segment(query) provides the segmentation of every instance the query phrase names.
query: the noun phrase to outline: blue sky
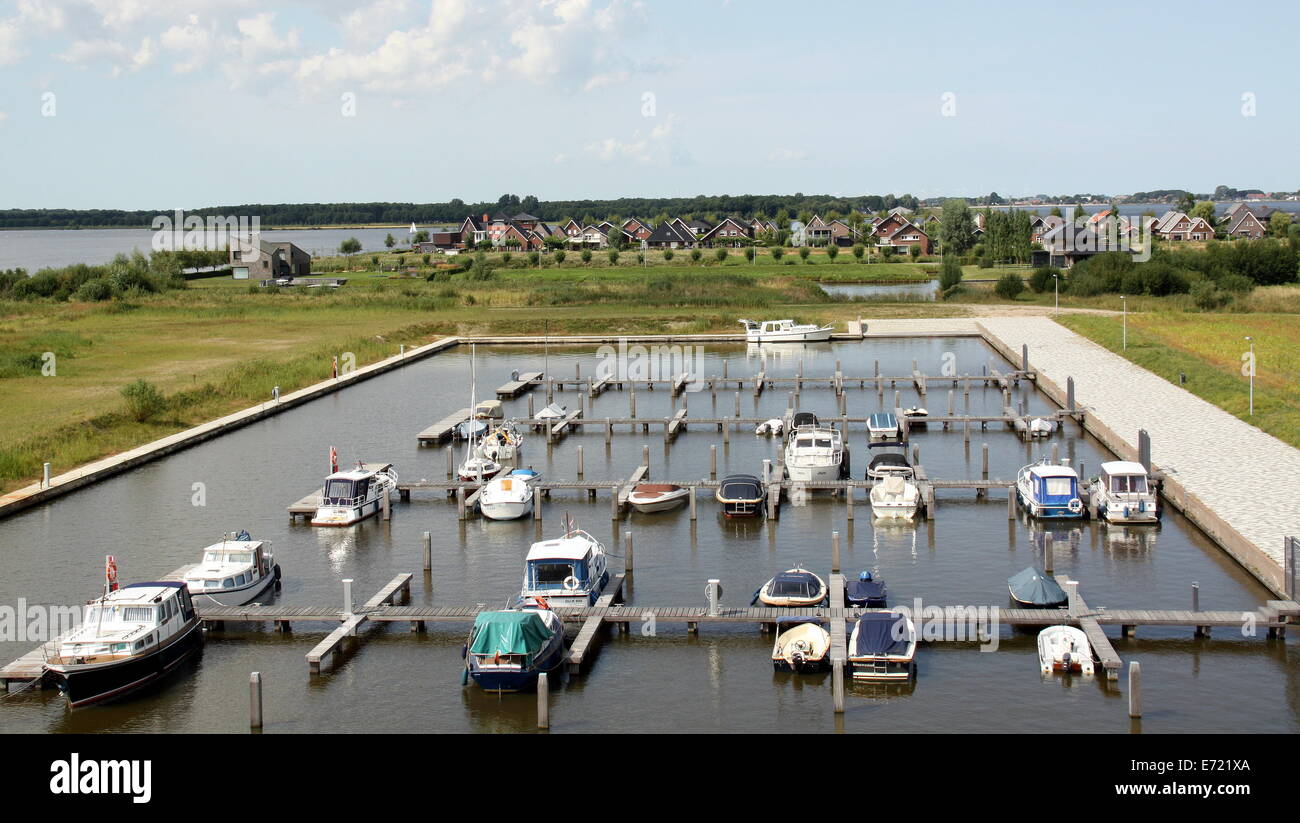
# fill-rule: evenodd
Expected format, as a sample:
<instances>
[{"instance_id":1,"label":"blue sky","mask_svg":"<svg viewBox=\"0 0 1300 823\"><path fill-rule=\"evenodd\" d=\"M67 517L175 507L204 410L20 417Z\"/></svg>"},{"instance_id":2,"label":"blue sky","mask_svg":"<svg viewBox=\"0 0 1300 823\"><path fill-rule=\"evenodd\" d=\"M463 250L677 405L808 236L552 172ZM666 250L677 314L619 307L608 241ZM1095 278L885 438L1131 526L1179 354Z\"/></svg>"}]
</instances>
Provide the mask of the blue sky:
<instances>
[{"instance_id":1,"label":"blue sky","mask_svg":"<svg viewBox=\"0 0 1300 823\"><path fill-rule=\"evenodd\" d=\"M1217 4L1078 4L879 3L609 0L383 0L361 5L325 0L268 5L250 0L1 0L0 13L0 207L177 208L262 202L495 200L503 192L552 199L733 193L946 194L1119 193L1168 187L1207 191L1219 184L1281 191L1299 188L1300 76L1291 57L1300 3L1253 3L1240 14Z\"/></svg>"}]
</instances>

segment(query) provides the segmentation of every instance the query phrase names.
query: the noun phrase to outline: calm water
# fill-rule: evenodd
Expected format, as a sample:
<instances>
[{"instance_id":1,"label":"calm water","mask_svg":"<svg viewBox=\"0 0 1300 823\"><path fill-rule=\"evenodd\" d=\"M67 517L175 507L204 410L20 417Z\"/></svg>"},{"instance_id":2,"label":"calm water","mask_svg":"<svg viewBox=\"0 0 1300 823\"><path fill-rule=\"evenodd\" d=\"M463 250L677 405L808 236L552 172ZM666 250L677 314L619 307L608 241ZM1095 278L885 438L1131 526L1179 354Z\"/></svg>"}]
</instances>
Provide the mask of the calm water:
<instances>
[{"instance_id":1,"label":"calm water","mask_svg":"<svg viewBox=\"0 0 1300 823\"><path fill-rule=\"evenodd\" d=\"M339 603L342 577L354 577L358 603L399 572L414 572L414 604L502 604L518 590L525 552L538 535L534 522L459 522L445 497L416 492L410 504L395 503L393 519L338 531L289 524L284 507L320 485L330 444L338 446L341 461L391 459L404 479L444 477L445 451L416 447L415 434L468 400L469 350L461 349L419 362L0 522L0 603L81 603L100 587L104 554L116 553L123 581L153 578L194 560L199 549L237 528L272 541L285 576L282 603ZM325 628L304 626L287 636L247 625L212 634L198 663L162 688L118 705L69 712L56 691L29 691L0 701L0 728L6 731L242 732L246 729L248 673L264 673L267 731L531 731L536 701L531 695L493 696L460 685L460 647L468 626L432 625L427 635L411 634L403 624L369 630L358 652L331 674L311 679L304 658ZM703 606L705 580L720 577L728 605L742 605L770 574L800 562L827 574L832 529L844 535L844 570L875 569L888 583L894 602L1006 605L1006 577L1033 563L1040 529L1006 519L1004 497L976 502L972 492L942 492L935 522L874 528L861 498L855 523L847 523L843 505L819 495L804 507L784 505L779 522L723 522L703 495L694 526L685 512L631 516L611 525L608 498L556 492L545 508L541 532L553 536L565 511L621 554L615 535L632 529L638 554L630 603ZM664 623L655 637L609 635L587 673L554 688L553 731L829 731L837 729L827 677L773 675L769 639L754 627L702 628L698 636ZM1033 635L1003 631L1001 651L981 654L974 645L928 644L918 653L919 677L913 689L850 687L842 728L853 732L1130 730L1123 693L1099 680L1040 678ZM1220 635L1205 642L1185 630L1143 629L1137 639L1114 642L1122 657L1143 661L1147 731L1297 731L1300 726L1300 667L1285 644ZM1055 530L1058 570L1078 580L1090 605L1115 608L1187 608L1191 581L1199 581L1205 608L1253 609L1269 595L1172 511L1157 532L1109 529L1092 524ZM696 427L665 447L661 434L618 434L607 452L599 427L554 446L529 438L525 460L552 477L572 477L576 445L583 443L588 479L626 477L649 444L653 478L687 480L708 475L708 445L719 442L719 470L756 472L778 443L738 431L724 449L716 432ZM724 356L732 374L771 373L829 374L839 358L848 374L910 372L912 358L935 373L945 352L955 352L958 372L978 373L992 356L981 340L925 339L774 349L766 361L743 347L709 346L705 372L720 373ZM990 443L992 476L1006 479L1040 450L999 429L974 434L968 450L960 434L936 428L914 436L929 474L937 478L979 477L981 441ZM480 396L506 380L512 369L541 369L544 353L536 348L479 347ZM1105 455L1097 443L1072 428L1053 442L1092 473ZM550 368L560 376L593 369L592 351L551 351ZM779 390L741 398L745 415L779 416L788 398ZM674 403L663 390L637 393L641 416L665 415ZM998 413L1001 392L976 388L969 397L972 414ZM596 400L595 417L626 415L627 395L615 390ZM831 415L835 403L829 390L808 388L801 407ZM852 433L854 475L860 477L868 459L864 433ZM851 389L852 414L877 410L877 394ZM421 534L434 534L434 570L421 574ZM933 412L945 411L947 390L934 385L926 402ZM1051 404L1026 386L1018 393L1035 412ZM712 412L708 392L688 398L692 414ZM27 651L31 644L0 643L5 661ZM196 482L206 484L206 507L190 504ZM718 413L732 413L733 393L718 396ZM905 406L917 398L900 383ZM522 415L523 397L508 406ZM575 405L571 391L556 400Z\"/></svg>"},{"instance_id":2,"label":"calm water","mask_svg":"<svg viewBox=\"0 0 1300 823\"><path fill-rule=\"evenodd\" d=\"M920 282L902 283L818 283L822 290L830 296L843 296L852 300L922 300L933 301L939 284L938 279Z\"/></svg>"}]
</instances>

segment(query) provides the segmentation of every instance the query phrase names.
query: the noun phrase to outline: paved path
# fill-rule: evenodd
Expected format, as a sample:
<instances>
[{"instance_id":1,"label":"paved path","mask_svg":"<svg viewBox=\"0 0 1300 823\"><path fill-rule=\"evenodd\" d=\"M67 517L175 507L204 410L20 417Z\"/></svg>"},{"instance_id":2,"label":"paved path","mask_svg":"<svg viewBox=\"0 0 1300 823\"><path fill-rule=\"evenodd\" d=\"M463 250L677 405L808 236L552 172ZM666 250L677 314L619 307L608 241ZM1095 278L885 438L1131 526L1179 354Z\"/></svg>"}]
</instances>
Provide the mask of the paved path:
<instances>
[{"instance_id":1,"label":"paved path","mask_svg":"<svg viewBox=\"0 0 1300 823\"><path fill-rule=\"evenodd\" d=\"M1152 464L1209 508L1276 565L1271 573L1280 581L1284 536L1300 534L1300 451L1045 317L987 317L978 321L989 336L1017 354L1022 344L1029 344L1030 366L1063 389L1067 377L1074 376L1077 402L1088 408L1089 416L1106 426L1135 449L1138 429L1145 428L1152 438ZM1250 560L1237 557L1250 567Z\"/></svg>"}]
</instances>

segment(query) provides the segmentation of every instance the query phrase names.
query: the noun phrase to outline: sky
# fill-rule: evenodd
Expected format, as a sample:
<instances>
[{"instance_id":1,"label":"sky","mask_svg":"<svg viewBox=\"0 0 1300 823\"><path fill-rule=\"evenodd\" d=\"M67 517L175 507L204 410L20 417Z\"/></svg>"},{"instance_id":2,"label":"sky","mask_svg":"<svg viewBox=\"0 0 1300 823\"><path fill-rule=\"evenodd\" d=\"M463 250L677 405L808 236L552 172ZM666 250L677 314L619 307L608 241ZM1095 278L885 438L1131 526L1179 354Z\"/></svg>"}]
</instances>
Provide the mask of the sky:
<instances>
[{"instance_id":1,"label":"sky","mask_svg":"<svg viewBox=\"0 0 1300 823\"><path fill-rule=\"evenodd\" d=\"M361 5L332 0L0 0L0 208L168 209L253 203L494 201L504 192L546 200L711 194L913 194L919 197L1135 192L1168 187L1209 193L1217 184L1284 192L1300 188L1300 76L1293 59L1300 4L1256 2L1240 15L1217 3L1039 3L1035 4L824 2L814 4L724 0L381 0Z\"/></svg>"}]
</instances>

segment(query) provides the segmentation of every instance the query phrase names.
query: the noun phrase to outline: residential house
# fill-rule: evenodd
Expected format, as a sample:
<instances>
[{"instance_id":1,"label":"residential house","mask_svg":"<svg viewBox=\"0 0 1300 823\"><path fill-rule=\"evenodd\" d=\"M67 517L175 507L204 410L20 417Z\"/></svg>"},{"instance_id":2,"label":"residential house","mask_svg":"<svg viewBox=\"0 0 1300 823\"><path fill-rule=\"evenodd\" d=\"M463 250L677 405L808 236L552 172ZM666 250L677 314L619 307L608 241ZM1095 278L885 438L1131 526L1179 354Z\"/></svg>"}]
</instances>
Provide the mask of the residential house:
<instances>
[{"instance_id":1,"label":"residential house","mask_svg":"<svg viewBox=\"0 0 1300 823\"><path fill-rule=\"evenodd\" d=\"M675 249L692 247L696 240L694 233L681 220L673 218L660 223L645 240L646 245L651 248L660 248Z\"/></svg>"},{"instance_id":2,"label":"residential house","mask_svg":"<svg viewBox=\"0 0 1300 823\"><path fill-rule=\"evenodd\" d=\"M582 226L575 220L571 218L561 226L560 230L565 236L572 237L582 233Z\"/></svg>"},{"instance_id":3,"label":"residential house","mask_svg":"<svg viewBox=\"0 0 1300 823\"><path fill-rule=\"evenodd\" d=\"M1214 238L1214 229L1204 218L1191 216L1181 211L1168 211L1159 218L1152 227L1153 236L1170 241L1209 240Z\"/></svg>"},{"instance_id":4,"label":"residential house","mask_svg":"<svg viewBox=\"0 0 1300 823\"><path fill-rule=\"evenodd\" d=\"M634 241L638 242L646 240L653 233L653 228L647 224L634 217L623 222L621 229L625 234Z\"/></svg>"},{"instance_id":5,"label":"residential house","mask_svg":"<svg viewBox=\"0 0 1300 823\"><path fill-rule=\"evenodd\" d=\"M274 242L252 237L244 238L232 235L229 247L229 261L234 279L265 280L307 277L311 275L311 255L292 243L285 241Z\"/></svg>"},{"instance_id":6,"label":"residential house","mask_svg":"<svg viewBox=\"0 0 1300 823\"><path fill-rule=\"evenodd\" d=\"M1220 220L1229 224L1238 220L1243 214L1248 212L1254 215L1256 219L1262 223L1267 222L1276 209L1266 205L1238 202L1229 207Z\"/></svg>"},{"instance_id":7,"label":"residential house","mask_svg":"<svg viewBox=\"0 0 1300 823\"><path fill-rule=\"evenodd\" d=\"M1239 211L1236 217L1231 219L1225 232L1229 237L1238 238L1259 239L1267 234L1267 227L1265 221L1252 210L1248 208Z\"/></svg>"},{"instance_id":8,"label":"residential house","mask_svg":"<svg viewBox=\"0 0 1300 823\"><path fill-rule=\"evenodd\" d=\"M1136 252L1117 238L1111 238L1105 233L1098 233L1092 229L1067 222L1052 229L1043 235L1041 242L1043 249L1032 252L1032 265L1037 266L1047 265L1059 268L1069 268L1079 261L1100 253L1112 251L1124 251L1131 254Z\"/></svg>"},{"instance_id":9,"label":"residential house","mask_svg":"<svg viewBox=\"0 0 1300 823\"><path fill-rule=\"evenodd\" d=\"M727 217L698 238L701 245L714 246L740 246L753 237L752 226L743 219Z\"/></svg>"},{"instance_id":10,"label":"residential house","mask_svg":"<svg viewBox=\"0 0 1300 823\"><path fill-rule=\"evenodd\" d=\"M826 246L831 244L833 236L833 231L829 222L824 220L818 215L814 215L804 227L804 236L806 244L810 246Z\"/></svg>"}]
</instances>

